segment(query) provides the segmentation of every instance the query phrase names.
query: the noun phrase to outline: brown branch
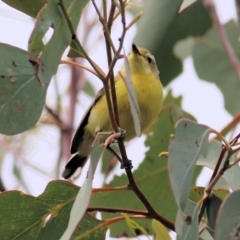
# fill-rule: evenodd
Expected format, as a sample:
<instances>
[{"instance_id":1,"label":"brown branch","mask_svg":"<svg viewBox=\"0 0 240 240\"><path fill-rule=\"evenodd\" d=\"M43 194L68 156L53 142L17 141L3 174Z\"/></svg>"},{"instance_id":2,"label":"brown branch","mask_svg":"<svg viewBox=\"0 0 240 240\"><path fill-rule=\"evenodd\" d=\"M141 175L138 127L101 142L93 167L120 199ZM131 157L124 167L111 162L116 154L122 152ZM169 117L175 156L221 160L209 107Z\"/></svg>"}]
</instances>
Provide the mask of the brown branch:
<instances>
[{"instance_id":1,"label":"brown branch","mask_svg":"<svg viewBox=\"0 0 240 240\"><path fill-rule=\"evenodd\" d=\"M237 113L233 118L220 132L221 135L225 135L234 128L236 127L236 126L240 121L240 113ZM216 135L216 139L218 138Z\"/></svg>"},{"instance_id":2,"label":"brown branch","mask_svg":"<svg viewBox=\"0 0 240 240\"><path fill-rule=\"evenodd\" d=\"M88 207L87 210L89 212L98 211L102 212L117 213L117 212L124 213L132 214L141 215L148 217L150 217L148 211L140 210L131 209L123 208L106 207L101 207L95 206L93 207Z\"/></svg>"},{"instance_id":3,"label":"brown branch","mask_svg":"<svg viewBox=\"0 0 240 240\"><path fill-rule=\"evenodd\" d=\"M87 208L87 212L91 212L96 211L112 213L118 213L116 212L131 214L137 215L141 215L147 218L153 218L159 221L163 224L170 229L174 231L174 227L173 223L172 223L165 219L163 221L163 217L162 217L158 214L156 214L152 215L149 211L139 210L123 208L105 207L101 207L95 206L93 207L89 207ZM123 219L124 221L124 218Z\"/></svg>"},{"instance_id":4,"label":"brown branch","mask_svg":"<svg viewBox=\"0 0 240 240\"><path fill-rule=\"evenodd\" d=\"M111 6L109 15L107 28L110 29L111 29L113 22L114 18L113 20L114 16L114 15L116 8L115 1L113 0L111 2Z\"/></svg>"},{"instance_id":5,"label":"brown branch","mask_svg":"<svg viewBox=\"0 0 240 240\"><path fill-rule=\"evenodd\" d=\"M238 18L238 26L240 32L240 0L235 0L236 9Z\"/></svg>"},{"instance_id":6,"label":"brown branch","mask_svg":"<svg viewBox=\"0 0 240 240\"><path fill-rule=\"evenodd\" d=\"M136 195L140 200L146 208L148 210L149 216L159 221L166 227L172 230L173 231L175 231L174 223L173 223L162 216L155 211L155 210L145 196L138 187L133 176L131 169L126 169L126 173L129 181L129 189L131 189Z\"/></svg>"},{"instance_id":7,"label":"brown branch","mask_svg":"<svg viewBox=\"0 0 240 240\"><path fill-rule=\"evenodd\" d=\"M65 8L64 3L63 5L63 0L59 0L59 5L61 8L66 20L72 35L72 40L75 41L75 42L79 49L80 48L84 56L85 57L96 72L97 73L99 78L102 80L104 79L104 75L105 75L101 68L89 57L87 53L82 46L77 36L73 27L70 19Z\"/></svg>"},{"instance_id":8,"label":"brown branch","mask_svg":"<svg viewBox=\"0 0 240 240\"><path fill-rule=\"evenodd\" d=\"M92 189L92 193L100 192L111 191L127 190L129 189L128 186L122 186L120 187L108 187L98 188L94 188Z\"/></svg>"},{"instance_id":9,"label":"brown branch","mask_svg":"<svg viewBox=\"0 0 240 240\"><path fill-rule=\"evenodd\" d=\"M108 73L103 82L107 100L111 122L114 130L117 134L119 131L118 124L117 105L117 101L115 87L114 77L113 73L113 69L117 61L120 57L120 53L122 49L125 36L127 29L126 30L125 7L125 3L123 0L119 0L120 11L122 24L122 33L119 39L119 44L118 51L114 52L114 56L112 60L111 45L111 41L109 41L111 31L112 21L111 23L114 13L113 11L111 14L112 16L106 26L106 19L103 18L94 0L91 0L94 6L102 24L105 38L109 69ZM125 148L123 138L119 138L118 143L126 173L129 181L128 189L133 191L146 208L148 210L139 212L135 210L111 208L99 208L95 207L94 210L98 210L114 212L118 211L122 212L124 211L128 213L141 214L145 214L150 218L154 218L161 222L165 226L170 229L174 231L175 228L173 223L166 219L155 211L155 210L145 196L138 187L134 179L133 174L131 170L131 163L128 159ZM108 79L110 79L110 83L111 97L109 90ZM89 208L88 209L92 210L94 209ZM113 7L110 9L110 12Z\"/></svg>"},{"instance_id":10,"label":"brown branch","mask_svg":"<svg viewBox=\"0 0 240 240\"><path fill-rule=\"evenodd\" d=\"M219 158L215 167L212 175L208 185L205 189L206 196L205 196L199 212L199 219L198 217L199 222L200 222L204 213L205 209L207 205L208 200L208 196L214 186L218 180L230 166L229 164L230 160L230 157L239 150L238 148L234 150L232 148L228 149L227 155L223 165L222 169L219 170L220 167L224 158L224 156L227 150L226 146L222 146L222 149ZM240 137L240 134L238 134L232 141L231 139L230 145L232 146L237 142Z\"/></svg>"},{"instance_id":11,"label":"brown branch","mask_svg":"<svg viewBox=\"0 0 240 240\"><path fill-rule=\"evenodd\" d=\"M232 65L232 66L236 73L238 78L240 79L240 64L238 59L230 43L227 35L224 28L220 22L214 5L213 0L203 0L203 2L206 8L209 12L211 16L215 26L217 30L226 53Z\"/></svg>"},{"instance_id":12,"label":"brown branch","mask_svg":"<svg viewBox=\"0 0 240 240\"><path fill-rule=\"evenodd\" d=\"M60 117L58 112L52 109L47 105L45 103L45 108L49 114L53 117L54 121L58 127L62 130L64 130L68 129L69 126L68 126L64 123Z\"/></svg>"}]
</instances>

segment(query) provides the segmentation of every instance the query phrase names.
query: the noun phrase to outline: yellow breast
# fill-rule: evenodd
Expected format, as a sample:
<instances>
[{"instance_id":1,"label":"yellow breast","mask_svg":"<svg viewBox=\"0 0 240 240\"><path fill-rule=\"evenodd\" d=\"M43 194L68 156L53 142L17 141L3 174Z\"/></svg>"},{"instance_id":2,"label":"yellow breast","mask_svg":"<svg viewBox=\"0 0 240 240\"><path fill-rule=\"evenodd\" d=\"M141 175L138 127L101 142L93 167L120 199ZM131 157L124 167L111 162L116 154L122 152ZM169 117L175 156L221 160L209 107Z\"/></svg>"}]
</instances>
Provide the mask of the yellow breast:
<instances>
[{"instance_id":1,"label":"yellow breast","mask_svg":"<svg viewBox=\"0 0 240 240\"><path fill-rule=\"evenodd\" d=\"M159 114L161 110L162 106L163 93L161 81L152 75L139 75L135 74L132 77L133 84L135 89L139 105L141 117L141 126L143 131L152 124ZM136 136L135 131L133 120L130 109L127 90L125 84L122 79L117 79L115 86L116 86L116 90L118 106L118 110L120 122L120 127L126 131L125 140L130 140ZM90 115L88 124L86 127L93 135L99 131L112 131L112 128L108 112L107 104L105 96L99 100L93 108ZM105 137L102 138L105 139Z\"/></svg>"}]
</instances>

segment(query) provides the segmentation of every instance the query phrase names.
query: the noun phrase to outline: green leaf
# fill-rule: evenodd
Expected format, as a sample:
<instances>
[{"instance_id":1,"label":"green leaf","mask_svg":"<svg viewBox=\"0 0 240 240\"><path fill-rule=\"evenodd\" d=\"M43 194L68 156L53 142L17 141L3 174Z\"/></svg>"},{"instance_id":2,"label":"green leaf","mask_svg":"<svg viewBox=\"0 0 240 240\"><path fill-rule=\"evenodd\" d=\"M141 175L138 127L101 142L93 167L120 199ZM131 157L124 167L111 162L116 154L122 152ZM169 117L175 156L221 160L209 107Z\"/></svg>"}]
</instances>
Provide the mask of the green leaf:
<instances>
[{"instance_id":1,"label":"green leaf","mask_svg":"<svg viewBox=\"0 0 240 240\"><path fill-rule=\"evenodd\" d=\"M85 84L84 85L83 89L84 93L88 94L89 96L93 98L94 97L96 96L96 92L95 88L94 88L92 83L91 82L87 80Z\"/></svg>"},{"instance_id":2,"label":"green leaf","mask_svg":"<svg viewBox=\"0 0 240 240\"><path fill-rule=\"evenodd\" d=\"M44 84L49 82L51 78L56 72L61 59L62 54L71 42L72 40L72 35L69 29L69 27L61 8L59 5L59 0L50 0L42 9L38 15L35 27L30 37L28 47L29 57L34 67L39 80ZM73 28L76 29L79 22L80 16L83 9L88 1L88 0L77 1L69 0L64 0L63 2L69 18L71 21ZM42 41L44 36L48 30L52 26L54 26L54 32L51 38L45 46Z\"/></svg>"},{"instance_id":3,"label":"green leaf","mask_svg":"<svg viewBox=\"0 0 240 240\"><path fill-rule=\"evenodd\" d=\"M59 239L67 225L71 208L77 194L79 188L65 181L55 181L49 183L44 192L44 193L37 197L27 195L19 191L11 191L0 194L0 205L5 207L1 209L0 222L1 220L0 231L0 239L4 240L15 239L21 240L30 239ZM73 238L85 236L85 239L93 240L104 239L106 234L106 230L102 222L85 213L84 217L78 227L73 234Z\"/></svg>"},{"instance_id":4,"label":"green leaf","mask_svg":"<svg viewBox=\"0 0 240 240\"><path fill-rule=\"evenodd\" d=\"M175 227L177 235L177 240L189 240L198 239L199 236L198 231L198 205L188 200L187 201L186 206L184 210L184 214L186 215L183 215L181 211L178 211L178 212L175 223Z\"/></svg>"},{"instance_id":5,"label":"green leaf","mask_svg":"<svg viewBox=\"0 0 240 240\"><path fill-rule=\"evenodd\" d=\"M82 50L81 46L80 46L75 42L77 41L72 41L71 44L69 53L66 55L70 58L85 57L85 56Z\"/></svg>"},{"instance_id":6,"label":"green leaf","mask_svg":"<svg viewBox=\"0 0 240 240\"><path fill-rule=\"evenodd\" d=\"M210 31L203 38L199 38L195 45L193 49L193 58L196 71L199 77L202 79L216 84L223 94L224 98L224 104L226 109L230 114L234 115L239 112L240 108L239 99L235 97L238 96L240 91L240 80L237 75L233 68L220 40L219 35L216 29ZM233 21L231 21L224 25L226 33L227 34L231 45L238 58L240 57L240 53L239 49L240 45L238 39L239 33L238 29L238 25Z\"/></svg>"},{"instance_id":7,"label":"green leaf","mask_svg":"<svg viewBox=\"0 0 240 240\"><path fill-rule=\"evenodd\" d=\"M154 238L152 239L157 240L171 240L170 236L169 235L168 231L165 226L164 226L158 221L154 219L152 221L152 226L154 234Z\"/></svg>"},{"instance_id":8,"label":"green leaf","mask_svg":"<svg viewBox=\"0 0 240 240\"><path fill-rule=\"evenodd\" d=\"M219 212L217 216L215 231L215 239L219 240L234 239L238 239L238 238L240 231L240 223L239 225L240 213L239 203L240 195L240 190L237 190L228 195L228 196L223 202L221 206L220 207Z\"/></svg>"},{"instance_id":9,"label":"green leaf","mask_svg":"<svg viewBox=\"0 0 240 240\"><path fill-rule=\"evenodd\" d=\"M164 101L164 106L158 122L156 123L152 132L148 134L146 144L150 149L146 152L146 156L143 162L139 165L137 170L133 167L135 181L141 190L156 210L163 216L171 221L175 220L177 209L170 185L167 168L167 159L164 157L158 157L159 153L164 152L168 149L168 145L170 137L174 130L174 125L176 121L183 117L191 116L181 109L181 97L175 99L169 91ZM94 193L92 198L91 205L104 206L120 207L145 210L144 206L132 191L116 191L112 192L108 192ZM128 229L125 222L120 222L111 226L111 236L124 236L128 235L131 236L131 232ZM114 187L126 185L128 184L127 178L125 174L121 176L115 176L108 186ZM148 220L135 220L148 231L151 230L151 222ZM103 213L103 218L108 218L114 215L107 213ZM133 165L134 167L134 159L132 159Z\"/></svg>"},{"instance_id":10,"label":"green leaf","mask_svg":"<svg viewBox=\"0 0 240 240\"><path fill-rule=\"evenodd\" d=\"M208 230L212 237L214 237L214 233L215 225L219 209L221 204L222 204L222 200L218 197L215 194L211 193L208 199L207 206L206 205L207 222Z\"/></svg>"},{"instance_id":11,"label":"green leaf","mask_svg":"<svg viewBox=\"0 0 240 240\"><path fill-rule=\"evenodd\" d=\"M176 124L176 128L174 136L174 140L170 143L169 154L169 169L171 185L172 186L174 195L180 211L184 211L188 199L193 176L194 171L197 159L200 155L207 156L208 146L208 137L212 130L208 127L188 120L182 119Z\"/></svg>"},{"instance_id":12,"label":"green leaf","mask_svg":"<svg viewBox=\"0 0 240 240\"><path fill-rule=\"evenodd\" d=\"M212 169L216 168L215 167L221 151L222 145L222 143L218 141L214 140L209 143L208 150L208 155L206 156L199 156L197 163L197 164L202 166L206 166ZM240 168L238 164L235 164L234 166L225 171L222 177L224 179L231 189L235 190L240 188ZM233 161L237 158L237 154L233 154L230 159L230 162L235 162ZM224 159L223 158L222 163L223 164L224 163ZM227 157L226 153L225 155L225 159ZM220 168L221 170L221 165Z\"/></svg>"},{"instance_id":13,"label":"green leaf","mask_svg":"<svg viewBox=\"0 0 240 240\"><path fill-rule=\"evenodd\" d=\"M20 1L16 0L2 0L3 2L16 9L34 18L36 17L38 13L45 4L46 2L47 4L47 0L33 0L35 1L29 0Z\"/></svg>"},{"instance_id":14,"label":"green leaf","mask_svg":"<svg viewBox=\"0 0 240 240\"><path fill-rule=\"evenodd\" d=\"M179 13L179 9L183 0L155 0L153 1L146 1L146 6L143 17L139 21L138 31L134 41L135 41L137 45L145 47L150 50L155 57L158 66L160 70L160 75L163 85L165 86L174 78L182 72L182 61L174 56L173 51L173 47L178 41L191 36L195 37L204 35L208 29L212 27L212 21L207 10L203 5L202 1L197 1Z\"/></svg>"},{"instance_id":15,"label":"green leaf","mask_svg":"<svg viewBox=\"0 0 240 240\"><path fill-rule=\"evenodd\" d=\"M126 86L128 94L128 99L132 116L133 117L134 127L136 135L136 136L140 137L142 132L141 125L141 115L138 101L135 89L132 82L130 68L128 60L126 56L124 56L124 64L126 72L126 76L120 75L122 78ZM118 73L121 74L121 73L122 72Z\"/></svg>"},{"instance_id":16,"label":"green leaf","mask_svg":"<svg viewBox=\"0 0 240 240\"><path fill-rule=\"evenodd\" d=\"M0 122L0 132L7 135L17 134L27 130L35 125L41 114L44 105L47 87L47 85L42 87L35 76L31 65L28 60L26 51L6 44L0 43L0 50L1 54L0 63Z\"/></svg>"},{"instance_id":17,"label":"green leaf","mask_svg":"<svg viewBox=\"0 0 240 240\"><path fill-rule=\"evenodd\" d=\"M98 142L96 141L91 151L91 155L89 167L86 178L81 189L79 190L75 200L72 207L68 224L68 226L61 238L61 240L66 240L70 239L76 228L86 212L88 206L90 201L92 190L92 184L94 173L103 150L100 146Z\"/></svg>"},{"instance_id":18,"label":"green leaf","mask_svg":"<svg viewBox=\"0 0 240 240\"><path fill-rule=\"evenodd\" d=\"M190 192L189 196L189 200L194 201L192 202L198 203L202 198L204 194L204 189L205 189L204 187L192 186ZM218 197L223 200L229 193L229 190L221 189L213 189L212 192Z\"/></svg>"}]
</instances>

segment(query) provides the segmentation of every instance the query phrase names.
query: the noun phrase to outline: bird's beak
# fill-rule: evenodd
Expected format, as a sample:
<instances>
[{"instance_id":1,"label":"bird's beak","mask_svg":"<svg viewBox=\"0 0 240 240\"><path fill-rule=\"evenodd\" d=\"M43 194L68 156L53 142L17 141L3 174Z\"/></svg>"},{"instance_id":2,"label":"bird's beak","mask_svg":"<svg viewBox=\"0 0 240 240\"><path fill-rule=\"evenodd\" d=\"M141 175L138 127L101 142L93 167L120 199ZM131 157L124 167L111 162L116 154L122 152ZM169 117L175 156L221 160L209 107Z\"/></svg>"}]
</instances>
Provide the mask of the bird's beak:
<instances>
[{"instance_id":1,"label":"bird's beak","mask_svg":"<svg viewBox=\"0 0 240 240\"><path fill-rule=\"evenodd\" d=\"M136 45L133 43L132 46L132 51L133 53L138 55L141 56L141 54L138 49Z\"/></svg>"}]
</instances>

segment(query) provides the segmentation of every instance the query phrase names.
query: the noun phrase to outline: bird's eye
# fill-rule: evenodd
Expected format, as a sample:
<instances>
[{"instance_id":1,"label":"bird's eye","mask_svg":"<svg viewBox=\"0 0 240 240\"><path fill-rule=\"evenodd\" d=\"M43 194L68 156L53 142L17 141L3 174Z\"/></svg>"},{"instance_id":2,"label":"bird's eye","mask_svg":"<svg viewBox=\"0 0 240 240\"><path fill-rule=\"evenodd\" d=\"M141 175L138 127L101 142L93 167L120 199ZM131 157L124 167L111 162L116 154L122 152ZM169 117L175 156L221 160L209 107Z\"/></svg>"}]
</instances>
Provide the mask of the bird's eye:
<instances>
[{"instance_id":1,"label":"bird's eye","mask_svg":"<svg viewBox=\"0 0 240 240\"><path fill-rule=\"evenodd\" d=\"M152 62L152 58L150 57L148 57L146 58L149 64L153 63Z\"/></svg>"}]
</instances>

